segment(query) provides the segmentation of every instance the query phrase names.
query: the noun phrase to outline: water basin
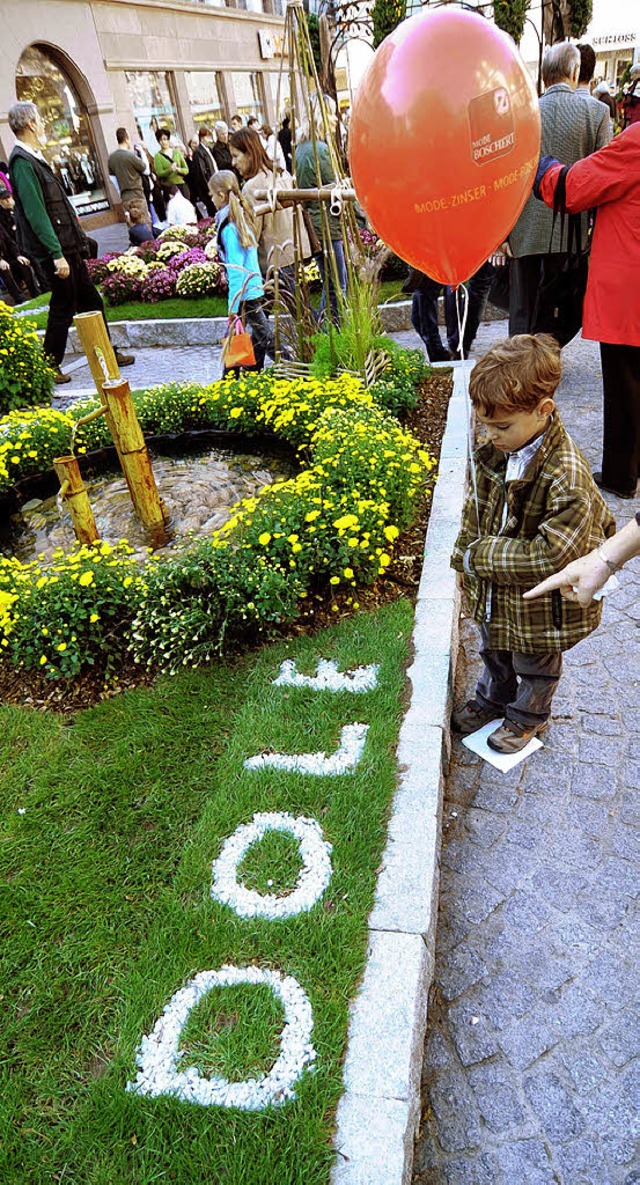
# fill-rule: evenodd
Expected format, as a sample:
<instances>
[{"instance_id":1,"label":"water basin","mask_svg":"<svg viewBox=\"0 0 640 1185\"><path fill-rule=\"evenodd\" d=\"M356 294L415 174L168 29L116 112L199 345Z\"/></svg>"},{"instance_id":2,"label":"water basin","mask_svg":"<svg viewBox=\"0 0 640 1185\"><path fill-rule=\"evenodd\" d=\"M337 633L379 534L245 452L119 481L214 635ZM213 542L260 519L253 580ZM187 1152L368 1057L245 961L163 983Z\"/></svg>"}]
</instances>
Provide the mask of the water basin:
<instances>
[{"instance_id":1,"label":"water basin","mask_svg":"<svg viewBox=\"0 0 640 1185\"><path fill-rule=\"evenodd\" d=\"M172 540L164 550L177 550L187 546L196 538L209 536L229 518L233 507L240 499L253 495L265 486L292 476L297 469L287 456L256 456L218 448L207 448L206 452L186 457L176 457L160 454L151 456L155 480L171 520ZM68 510L63 506L61 516L56 496L43 499L30 497L0 530L0 553L15 556L25 563L43 555L47 563L57 547L67 551L76 543ZM149 541L134 511L124 477L119 469L85 481L100 538L112 544L125 537L141 560L146 558Z\"/></svg>"}]
</instances>

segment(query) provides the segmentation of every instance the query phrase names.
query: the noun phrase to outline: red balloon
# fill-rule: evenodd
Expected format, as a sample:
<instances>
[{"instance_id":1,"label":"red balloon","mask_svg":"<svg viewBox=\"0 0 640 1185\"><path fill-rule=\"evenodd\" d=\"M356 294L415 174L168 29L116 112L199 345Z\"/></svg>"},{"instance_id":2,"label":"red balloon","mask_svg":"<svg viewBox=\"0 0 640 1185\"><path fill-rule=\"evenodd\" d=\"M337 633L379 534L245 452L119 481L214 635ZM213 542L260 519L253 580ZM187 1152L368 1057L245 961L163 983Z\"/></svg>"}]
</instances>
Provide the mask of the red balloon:
<instances>
[{"instance_id":1,"label":"red balloon","mask_svg":"<svg viewBox=\"0 0 640 1185\"><path fill-rule=\"evenodd\" d=\"M540 116L535 88L512 40L488 20L468 11L444 7L406 19L379 47L358 89L349 130L351 172L357 194L379 236L403 259L440 282L455 285L468 279L507 237L532 190L540 149Z\"/></svg>"}]
</instances>

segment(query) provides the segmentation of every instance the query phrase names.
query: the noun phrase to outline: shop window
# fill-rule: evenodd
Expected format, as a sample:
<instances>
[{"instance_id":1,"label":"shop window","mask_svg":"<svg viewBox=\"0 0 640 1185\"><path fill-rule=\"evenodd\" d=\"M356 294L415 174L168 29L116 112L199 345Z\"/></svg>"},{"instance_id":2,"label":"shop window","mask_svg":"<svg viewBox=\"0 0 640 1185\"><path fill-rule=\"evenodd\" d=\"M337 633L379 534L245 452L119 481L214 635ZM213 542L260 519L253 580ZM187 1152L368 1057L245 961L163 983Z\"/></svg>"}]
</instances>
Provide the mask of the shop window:
<instances>
[{"instance_id":1,"label":"shop window","mask_svg":"<svg viewBox=\"0 0 640 1185\"><path fill-rule=\"evenodd\" d=\"M200 71L196 72L186 72L185 76L191 111L196 130L201 126L207 126L212 129L215 122L226 118L222 102L220 81L219 74L212 72Z\"/></svg>"},{"instance_id":2,"label":"shop window","mask_svg":"<svg viewBox=\"0 0 640 1185\"><path fill-rule=\"evenodd\" d=\"M261 13L264 12L264 4L263 0L238 0L237 7L242 10Z\"/></svg>"},{"instance_id":3,"label":"shop window","mask_svg":"<svg viewBox=\"0 0 640 1185\"><path fill-rule=\"evenodd\" d=\"M238 113L246 124L248 116L256 116L261 124L264 119L264 107L260 79L260 75L256 73L235 72L231 74L235 99L234 113Z\"/></svg>"},{"instance_id":4,"label":"shop window","mask_svg":"<svg viewBox=\"0 0 640 1185\"><path fill-rule=\"evenodd\" d=\"M15 83L17 100L35 102L44 123L46 139L43 152L78 214L92 214L110 207L94 144L88 117L71 80L58 63L38 46L31 46L22 55L18 64Z\"/></svg>"},{"instance_id":5,"label":"shop window","mask_svg":"<svg viewBox=\"0 0 640 1185\"><path fill-rule=\"evenodd\" d=\"M285 114L291 108L290 97L290 77L288 71L285 67L281 75L277 72L267 72L263 74L264 84L271 98L271 108L274 113L279 124ZM278 86L280 86L280 92L278 96Z\"/></svg>"},{"instance_id":6,"label":"shop window","mask_svg":"<svg viewBox=\"0 0 640 1185\"><path fill-rule=\"evenodd\" d=\"M177 116L168 73L145 71L126 71L125 76L136 122L136 132L153 156L158 150L156 132L159 127L167 127L176 138L176 142L183 143L177 129Z\"/></svg>"}]
</instances>

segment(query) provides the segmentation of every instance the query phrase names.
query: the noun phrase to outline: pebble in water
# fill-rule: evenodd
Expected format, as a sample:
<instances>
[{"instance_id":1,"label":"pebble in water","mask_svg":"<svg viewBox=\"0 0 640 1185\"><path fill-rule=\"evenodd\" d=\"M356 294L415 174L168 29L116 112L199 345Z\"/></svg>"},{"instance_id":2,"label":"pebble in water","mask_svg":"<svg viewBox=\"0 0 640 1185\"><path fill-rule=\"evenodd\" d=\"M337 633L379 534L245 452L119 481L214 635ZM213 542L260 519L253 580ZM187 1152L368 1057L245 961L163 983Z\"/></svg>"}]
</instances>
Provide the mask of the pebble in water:
<instances>
[{"instance_id":1,"label":"pebble in water","mask_svg":"<svg viewBox=\"0 0 640 1185\"><path fill-rule=\"evenodd\" d=\"M185 458L160 456L152 459L155 480L170 517L175 535L169 547L174 550L189 544L194 538L209 535L227 521L234 505L243 498L253 495L264 486L292 476L292 464L283 458L264 458L214 449L202 455ZM14 516L10 534L0 539L0 553L12 554L25 563L44 553L45 562L50 560L55 549L61 547L66 550L73 546L74 538L68 509L60 517L54 496L44 501L32 499L21 507L20 514ZM126 538L140 559L146 559L148 540L133 508L125 481L120 473L85 481L100 538L113 543Z\"/></svg>"}]
</instances>

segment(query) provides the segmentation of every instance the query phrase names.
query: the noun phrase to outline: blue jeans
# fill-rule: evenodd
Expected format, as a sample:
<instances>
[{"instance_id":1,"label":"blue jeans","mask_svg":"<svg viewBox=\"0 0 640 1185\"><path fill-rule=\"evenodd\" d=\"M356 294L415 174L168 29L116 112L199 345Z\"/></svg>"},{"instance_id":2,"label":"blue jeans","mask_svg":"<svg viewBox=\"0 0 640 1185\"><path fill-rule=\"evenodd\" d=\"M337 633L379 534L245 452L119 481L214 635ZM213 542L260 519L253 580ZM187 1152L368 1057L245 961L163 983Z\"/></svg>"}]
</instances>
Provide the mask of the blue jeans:
<instances>
[{"instance_id":1,"label":"blue jeans","mask_svg":"<svg viewBox=\"0 0 640 1185\"><path fill-rule=\"evenodd\" d=\"M464 357L468 356L470 348L476 336L480 321L485 311L488 295L494 275L494 266L486 261L468 282L468 311L463 343ZM451 288L447 287L445 291L445 316L449 349L459 357L458 318L456 308L457 293ZM461 320L464 306L461 294L459 295Z\"/></svg>"},{"instance_id":2,"label":"blue jeans","mask_svg":"<svg viewBox=\"0 0 640 1185\"><path fill-rule=\"evenodd\" d=\"M340 320L340 303L336 289L332 263L329 260L329 276L325 276L325 262L324 255L321 251L315 257L323 284L321 299L318 312L318 319L322 321L327 305L327 288L329 288L329 301L332 321L337 325ZM332 246L335 258L338 279L342 293L346 293L347 283L347 273L343 240L332 240Z\"/></svg>"}]
</instances>

